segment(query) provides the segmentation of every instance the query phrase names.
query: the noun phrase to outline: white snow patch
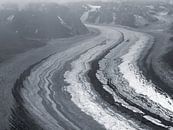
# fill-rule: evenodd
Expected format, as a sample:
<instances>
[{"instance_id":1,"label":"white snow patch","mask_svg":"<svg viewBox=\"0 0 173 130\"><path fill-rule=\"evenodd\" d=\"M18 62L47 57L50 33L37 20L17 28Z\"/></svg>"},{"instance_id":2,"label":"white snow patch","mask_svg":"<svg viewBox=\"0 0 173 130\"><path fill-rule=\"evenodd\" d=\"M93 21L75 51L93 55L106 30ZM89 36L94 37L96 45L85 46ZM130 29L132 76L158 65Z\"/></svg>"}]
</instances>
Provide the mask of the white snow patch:
<instances>
[{"instance_id":1,"label":"white snow patch","mask_svg":"<svg viewBox=\"0 0 173 130\"><path fill-rule=\"evenodd\" d=\"M163 127L168 128L168 126L163 125L160 120L157 119L147 115L146 115L142 117L144 117L144 118L154 123L155 124L156 124Z\"/></svg>"},{"instance_id":2,"label":"white snow patch","mask_svg":"<svg viewBox=\"0 0 173 130\"><path fill-rule=\"evenodd\" d=\"M57 16L57 17L61 24L66 24L60 16Z\"/></svg>"},{"instance_id":3,"label":"white snow patch","mask_svg":"<svg viewBox=\"0 0 173 130\"><path fill-rule=\"evenodd\" d=\"M11 16L7 17L7 21L12 22L15 17L14 15L9 15Z\"/></svg>"},{"instance_id":4,"label":"white snow patch","mask_svg":"<svg viewBox=\"0 0 173 130\"><path fill-rule=\"evenodd\" d=\"M92 9L89 11L97 11L102 7L100 6L92 5L88 4L88 6Z\"/></svg>"}]
</instances>

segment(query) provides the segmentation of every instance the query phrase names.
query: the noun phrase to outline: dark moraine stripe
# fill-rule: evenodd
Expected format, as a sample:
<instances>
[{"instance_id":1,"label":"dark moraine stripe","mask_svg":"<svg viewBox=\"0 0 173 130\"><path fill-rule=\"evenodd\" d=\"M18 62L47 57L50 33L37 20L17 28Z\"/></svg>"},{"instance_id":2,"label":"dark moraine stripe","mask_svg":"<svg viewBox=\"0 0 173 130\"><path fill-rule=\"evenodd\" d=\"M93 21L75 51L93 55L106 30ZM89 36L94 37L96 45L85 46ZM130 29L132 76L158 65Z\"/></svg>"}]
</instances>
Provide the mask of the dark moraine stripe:
<instances>
[{"instance_id":1,"label":"dark moraine stripe","mask_svg":"<svg viewBox=\"0 0 173 130\"><path fill-rule=\"evenodd\" d=\"M14 108L11 109L12 113L11 117L9 119L10 124L10 129L13 130L43 130L43 128L39 125L36 122L32 117L32 116L25 107L23 99L21 95L21 89L24 88L23 81L31 74L31 70L36 66L42 62L50 57L49 55L48 57L47 57L32 65L22 73L18 79L16 81L12 90L12 93L14 97L15 103Z\"/></svg>"},{"instance_id":2,"label":"dark moraine stripe","mask_svg":"<svg viewBox=\"0 0 173 130\"><path fill-rule=\"evenodd\" d=\"M91 68L88 72L87 75L91 83L96 91L99 92L100 96L111 105L114 105L114 100L112 95L108 92L104 90L101 82L97 79L96 75L98 68L99 70L99 66L98 62L104 58L110 51L111 50L119 45L124 41L124 36L122 32L121 35L122 33L122 38L118 41L119 43L107 50L97 58L91 62Z\"/></svg>"}]
</instances>

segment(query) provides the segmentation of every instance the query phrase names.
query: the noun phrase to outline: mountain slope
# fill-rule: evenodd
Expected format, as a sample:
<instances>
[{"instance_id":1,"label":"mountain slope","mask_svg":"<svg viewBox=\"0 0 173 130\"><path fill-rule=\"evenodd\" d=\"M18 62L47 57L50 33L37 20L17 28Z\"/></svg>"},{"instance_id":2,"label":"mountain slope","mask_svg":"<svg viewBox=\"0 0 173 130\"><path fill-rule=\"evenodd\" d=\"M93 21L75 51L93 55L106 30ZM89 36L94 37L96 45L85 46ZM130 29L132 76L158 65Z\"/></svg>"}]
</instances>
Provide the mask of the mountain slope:
<instances>
[{"instance_id":1,"label":"mountain slope","mask_svg":"<svg viewBox=\"0 0 173 130\"><path fill-rule=\"evenodd\" d=\"M136 2L122 2L116 3L118 2L98 3L97 2L90 4L86 3L80 8L83 8L83 14L81 18L82 21L90 23L103 24L116 24L133 27L143 27L147 26L151 24L160 23L164 23L168 21L168 17L171 17L173 12L172 5L169 4L165 2L140 2L134 1Z\"/></svg>"},{"instance_id":2,"label":"mountain slope","mask_svg":"<svg viewBox=\"0 0 173 130\"><path fill-rule=\"evenodd\" d=\"M3 6L3 9L1 6L0 13L0 61L16 53L24 52L26 50L30 48L37 47L44 44L46 41L55 38L63 38L78 35L86 34L88 31L84 24L80 21L80 17L75 14L72 10L67 7L53 3L32 3L27 5L25 6L27 7L20 9L17 5L13 4L7 4Z\"/></svg>"}]
</instances>

